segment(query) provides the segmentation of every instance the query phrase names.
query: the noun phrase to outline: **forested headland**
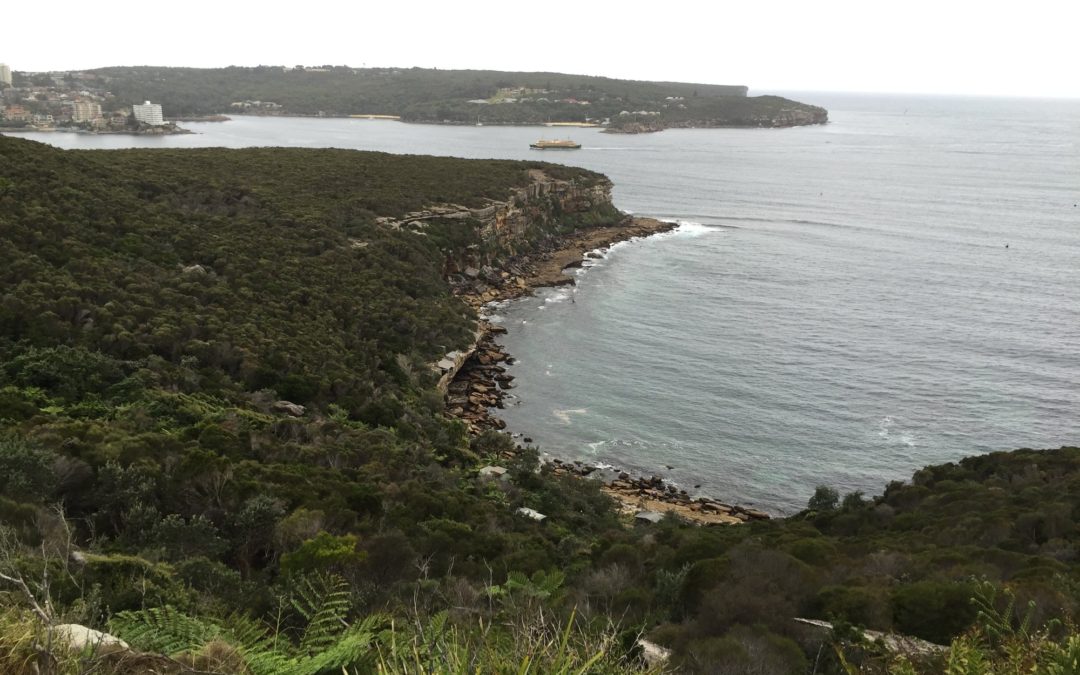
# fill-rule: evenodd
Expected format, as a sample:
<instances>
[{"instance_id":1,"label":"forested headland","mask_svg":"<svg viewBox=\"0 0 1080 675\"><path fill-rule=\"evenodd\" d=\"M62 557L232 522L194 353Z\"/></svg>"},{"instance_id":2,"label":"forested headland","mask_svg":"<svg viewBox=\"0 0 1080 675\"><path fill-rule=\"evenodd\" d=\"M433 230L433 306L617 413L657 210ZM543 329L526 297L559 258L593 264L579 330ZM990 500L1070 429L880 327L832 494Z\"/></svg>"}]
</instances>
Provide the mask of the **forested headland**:
<instances>
[{"instance_id":1,"label":"forested headland","mask_svg":"<svg viewBox=\"0 0 1080 675\"><path fill-rule=\"evenodd\" d=\"M555 165L304 149L67 151L0 136L0 666L0 672L340 673L393 672L652 672L739 673L943 672L1073 672L1080 646L1072 621L1080 601L1080 447L992 454L926 468L872 496L819 489L802 514L737 526L700 527L669 517L656 524L630 524L590 480L554 475L532 448L518 453L503 479L479 473L513 442L503 433L469 437L462 423L445 417L432 363L470 340L476 315L448 290L445 261L459 254L499 256L467 218L419 230L386 225L426 206L449 203L478 208L528 187L538 173L579 185L606 185L599 174ZM67 623L106 631L130 643L129 650L65 651L56 626ZM620 217L609 205L594 204L584 213L559 213L522 244ZM901 653L857 637L862 629L895 632L952 648ZM638 642L641 636L673 651L666 666L646 666ZM522 506L546 514L543 523L518 514ZM830 633L795 618L829 620Z\"/></svg>"},{"instance_id":2,"label":"forested headland","mask_svg":"<svg viewBox=\"0 0 1080 675\"><path fill-rule=\"evenodd\" d=\"M430 123L515 125L557 122L592 122L618 131L655 130L671 127L769 127L824 123L828 117L825 109L775 96L747 96L746 86L638 81L569 74L405 68L352 68L344 66L314 68L265 66L206 69L139 66L107 68L68 74L72 86L109 91L118 106L150 100L161 103L168 117L237 113L338 116L375 114L399 116L405 121Z\"/></svg>"}]
</instances>

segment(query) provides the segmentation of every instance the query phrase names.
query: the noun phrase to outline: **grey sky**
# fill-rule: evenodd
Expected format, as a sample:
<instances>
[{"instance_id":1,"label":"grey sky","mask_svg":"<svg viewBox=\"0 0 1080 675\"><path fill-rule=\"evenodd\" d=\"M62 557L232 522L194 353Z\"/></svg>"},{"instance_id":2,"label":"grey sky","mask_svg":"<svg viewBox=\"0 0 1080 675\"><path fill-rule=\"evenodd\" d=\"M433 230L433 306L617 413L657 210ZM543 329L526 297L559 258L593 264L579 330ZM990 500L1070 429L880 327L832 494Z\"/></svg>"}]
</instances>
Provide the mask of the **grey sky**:
<instances>
[{"instance_id":1,"label":"grey sky","mask_svg":"<svg viewBox=\"0 0 1080 675\"><path fill-rule=\"evenodd\" d=\"M1080 97L1078 30L1080 13L1079 0L1027 0L1023 3L994 0L907 0L898 3L869 0L785 0L693 3L682 0L602 2L410 1L296 3L208 1L132 4L91 9L84 1L58 0L45 11L36 3L10 3L0 14L0 60L16 70L78 69L114 65L157 65L188 66L331 64L560 71L636 79L660 79L749 85L752 90L880 91L1027 96Z\"/></svg>"}]
</instances>

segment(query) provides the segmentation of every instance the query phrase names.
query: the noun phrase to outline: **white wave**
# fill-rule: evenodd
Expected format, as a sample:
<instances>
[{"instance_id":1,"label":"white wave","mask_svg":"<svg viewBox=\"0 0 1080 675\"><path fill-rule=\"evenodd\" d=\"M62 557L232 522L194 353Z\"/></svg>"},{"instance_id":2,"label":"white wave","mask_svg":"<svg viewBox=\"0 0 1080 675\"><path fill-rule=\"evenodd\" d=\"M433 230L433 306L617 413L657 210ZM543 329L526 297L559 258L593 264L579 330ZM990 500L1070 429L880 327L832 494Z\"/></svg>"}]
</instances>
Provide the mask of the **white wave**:
<instances>
[{"instance_id":1,"label":"white wave","mask_svg":"<svg viewBox=\"0 0 1080 675\"><path fill-rule=\"evenodd\" d=\"M892 443L901 444L912 449L918 445L915 435L911 432L903 429L897 429L896 420L891 416L885 416L879 420L877 433L878 437L887 442Z\"/></svg>"},{"instance_id":2,"label":"white wave","mask_svg":"<svg viewBox=\"0 0 1080 675\"><path fill-rule=\"evenodd\" d=\"M705 235L711 233L716 232L717 228L695 221L681 220L677 220L678 228L672 232L672 234L685 237L696 237Z\"/></svg>"},{"instance_id":3,"label":"white wave","mask_svg":"<svg viewBox=\"0 0 1080 675\"><path fill-rule=\"evenodd\" d=\"M587 445L595 454L599 449L599 448L605 445L607 441L596 441L598 442L588 443Z\"/></svg>"},{"instance_id":4,"label":"white wave","mask_svg":"<svg viewBox=\"0 0 1080 675\"><path fill-rule=\"evenodd\" d=\"M571 292L566 290L560 290L552 293L544 300L545 304L553 304L562 302L570 298Z\"/></svg>"},{"instance_id":5,"label":"white wave","mask_svg":"<svg viewBox=\"0 0 1080 675\"><path fill-rule=\"evenodd\" d=\"M894 423L892 416L887 416L879 420L878 429L878 436L882 438L888 438L890 430Z\"/></svg>"},{"instance_id":6,"label":"white wave","mask_svg":"<svg viewBox=\"0 0 1080 675\"><path fill-rule=\"evenodd\" d=\"M565 424L571 424L570 415L583 415L587 413L587 409L583 408L576 409L554 410L552 415Z\"/></svg>"}]
</instances>

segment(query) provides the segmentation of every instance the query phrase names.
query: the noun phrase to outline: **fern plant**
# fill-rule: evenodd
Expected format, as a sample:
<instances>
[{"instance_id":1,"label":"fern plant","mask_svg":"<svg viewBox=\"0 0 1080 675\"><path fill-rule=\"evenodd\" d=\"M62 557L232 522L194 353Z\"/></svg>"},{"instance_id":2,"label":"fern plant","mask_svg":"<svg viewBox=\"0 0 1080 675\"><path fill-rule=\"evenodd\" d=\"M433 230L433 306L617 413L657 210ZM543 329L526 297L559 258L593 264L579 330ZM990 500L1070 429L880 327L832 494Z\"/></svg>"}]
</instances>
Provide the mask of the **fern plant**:
<instances>
[{"instance_id":1,"label":"fern plant","mask_svg":"<svg viewBox=\"0 0 1080 675\"><path fill-rule=\"evenodd\" d=\"M317 575L300 579L288 604L302 623L301 636L296 642L260 623L242 616L232 616L221 622L189 616L170 607L153 608L119 613L113 620L111 630L137 648L167 655L179 661L213 671L226 654L230 670L253 675L318 675L326 673L367 672L373 667L375 660L374 642L386 619L381 615L372 615L356 623L348 622L349 605L349 584L339 577Z\"/></svg>"}]
</instances>

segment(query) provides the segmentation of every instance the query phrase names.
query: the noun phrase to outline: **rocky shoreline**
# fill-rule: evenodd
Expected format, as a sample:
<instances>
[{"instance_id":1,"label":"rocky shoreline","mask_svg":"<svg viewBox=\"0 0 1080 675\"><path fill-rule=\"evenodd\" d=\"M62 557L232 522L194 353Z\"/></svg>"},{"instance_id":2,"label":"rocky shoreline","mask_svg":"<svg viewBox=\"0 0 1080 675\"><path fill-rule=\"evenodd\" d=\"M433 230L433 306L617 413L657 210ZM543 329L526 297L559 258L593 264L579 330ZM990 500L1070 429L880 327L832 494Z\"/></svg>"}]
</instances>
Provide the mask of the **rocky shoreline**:
<instances>
[{"instance_id":1,"label":"rocky shoreline","mask_svg":"<svg viewBox=\"0 0 1080 675\"><path fill-rule=\"evenodd\" d=\"M672 230L678 224L647 218L627 218L618 224L581 230L543 243L537 252L513 257L500 267L467 268L450 279L452 291L473 309L480 311L487 303L513 299L528 295L538 288L574 284L574 278L565 274L564 270L580 266L588 253L597 249L604 249L618 242ZM514 359L496 344L494 336L506 333L506 328L481 320L476 341L468 356L450 379L446 392L446 414L465 421L471 434L475 435L487 430L503 430L506 423L490 414L490 408L502 408L505 390L513 388L512 377L501 364L511 365Z\"/></svg>"},{"instance_id":2,"label":"rocky shoreline","mask_svg":"<svg viewBox=\"0 0 1080 675\"><path fill-rule=\"evenodd\" d=\"M581 265L590 252L627 240L673 230L678 224L649 218L627 218L615 225L580 230L547 242L535 253L515 257L498 267L469 268L449 279L453 292L474 309L480 310L487 303L523 297L538 288L574 284L576 280L564 272ZM703 497L693 497L657 476L635 478L624 472L608 472L583 463L551 459L554 474L604 480L603 492L618 501L623 512L639 519L656 521L668 511L696 523L706 525L737 524L770 517L764 512ZM507 373L505 365L512 365L515 360L496 343L496 336L506 333L506 328L481 320L475 345L453 375L446 388L446 414L465 422L472 436L491 430L504 431L506 422L491 414L491 409L503 408L507 391L513 388L513 376ZM508 453L503 459L512 459L514 453ZM523 438L527 445L532 439Z\"/></svg>"}]
</instances>

